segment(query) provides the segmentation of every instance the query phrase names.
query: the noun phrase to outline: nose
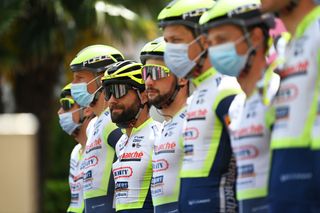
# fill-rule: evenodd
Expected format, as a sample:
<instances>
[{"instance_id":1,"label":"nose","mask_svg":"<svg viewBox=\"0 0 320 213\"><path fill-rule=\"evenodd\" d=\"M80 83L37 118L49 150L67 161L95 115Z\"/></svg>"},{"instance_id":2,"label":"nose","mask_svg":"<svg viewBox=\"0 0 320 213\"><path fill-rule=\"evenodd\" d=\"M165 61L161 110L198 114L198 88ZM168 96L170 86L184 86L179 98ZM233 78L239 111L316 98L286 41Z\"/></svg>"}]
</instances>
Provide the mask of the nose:
<instances>
[{"instance_id":1,"label":"nose","mask_svg":"<svg viewBox=\"0 0 320 213\"><path fill-rule=\"evenodd\" d=\"M154 83L154 82L151 77L152 76L148 75L145 81L145 85L148 87L152 86Z\"/></svg>"}]
</instances>

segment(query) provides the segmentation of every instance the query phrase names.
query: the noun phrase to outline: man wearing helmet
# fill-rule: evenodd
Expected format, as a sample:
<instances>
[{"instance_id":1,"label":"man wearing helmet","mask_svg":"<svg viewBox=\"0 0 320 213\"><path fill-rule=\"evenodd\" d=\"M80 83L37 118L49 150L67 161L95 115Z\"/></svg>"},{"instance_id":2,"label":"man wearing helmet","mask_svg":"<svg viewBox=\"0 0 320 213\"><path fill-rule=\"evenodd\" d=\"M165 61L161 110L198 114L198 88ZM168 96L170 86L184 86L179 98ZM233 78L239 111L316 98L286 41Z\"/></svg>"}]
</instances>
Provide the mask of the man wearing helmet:
<instances>
[{"instance_id":1,"label":"man wearing helmet","mask_svg":"<svg viewBox=\"0 0 320 213\"><path fill-rule=\"evenodd\" d=\"M164 59L165 63L177 77L187 77L192 78L192 82L196 87L192 99L187 107L186 125L183 131L183 135L184 155L181 172L181 187L179 201L180 212L235 212L237 208L235 193L235 163L231 148L227 125L227 115L229 107L234 97L239 91L239 87L236 88L237 83L235 79L230 77L224 77L211 67L206 52L204 38L199 35L199 26L198 22L201 14L214 5L214 1L210 0L180 0L172 2L159 13L158 20L159 24L163 29L164 38L167 43L165 48Z\"/></svg>"},{"instance_id":2,"label":"man wearing helmet","mask_svg":"<svg viewBox=\"0 0 320 213\"><path fill-rule=\"evenodd\" d=\"M142 49L140 53L140 57L141 61L144 65L142 69L142 76L145 82L146 90L150 104L156 107L165 118L161 135L155 140L152 160L153 162L153 175L151 185L151 190L153 203L156 213L174 212L178 212L178 202L180 187L180 178L179 174L181 167L183 152L183 148L179 142L180 141L186 114L186 103L188 95L188 91L187 80L182 78L178 78L165 66L163 57L166 44L162 36L146 44ZM165 165L165 168L160 168L159 165Z\"/></svg>"},{"instance_id":3,"label":"man wearing helmet","mask_svg":"<svg viewBox=\"0 0 320 213\"><path fill-rule=\"evenodd\" d=\"M117 212L126 212L149 213L153 212L153 208L150 190L150 184L152 176L152 151L155 138L159 136L160 124L149 117L149 109L147 96L145 92L145 88L141 73L142 64L130 60L126 60L114 64L108 67L102 80L104 90L105 94L105 98L109 103L112 121L122 128L125 132L116 144L116 151L117 159L113 164L113 172L115 183L115 204Z\"/></svg>"},{"instance_id":4,"label":"man wearing helmet","mask_svg":"<svg viewBox=\"0 0 320 213\"><path fill-rule=\"evenodd\" d=\"M101 78L107 66L123 59L122 55L119 51L112 47L104 45L92 45L80 51L70 64L71 69L73 72L73 81L71 87L71 95L80 106L90 106L97 117L92 129L89 133L82 163L80 168L83 173L83 187L85 203L85 213L115 212L113 205L114 185L113 177L111 174L112 164L115 154L114 145L122 135L121 130L112 123L109 110L108 105L105 101L102 93Z\"/></svg>"},{"instance_id":5,"label":"man wearing helmet","mask_svg":"<svg viewBox=\"0 0 320 213\"><path fill-rule=\"evenodd\" d=\"M87 126L89 129L89 123L92 124L93 119L94 115L91 109L89 108L80 107L74 100L71 95L71 84L67 84L62 90L60 96L60 107L58 113L60 126L66 133L73 136L78 143L74 148L71 154L70 161L69 183L71 194L71 201L67 210L67 212L74 213L82 213L84 210L83 189L82 180L83 176L80 170L80 165L83 158L83 153L85 149L87 138Z\"/></svg>"},{"instance_id":6,"label":"man wearing helmet","mask_svg":"<svg viewBox=\"0 0 320 213\"><path fill-rule=\"evenodd\" d=\"M320 7L312 0L285 0L281 1L269 0L262 0L262 10L277 13L292 36L292 38L286 49L286 55L284 67L279 72L281 79L281 84L278 96L278 100L275 104L276 118L272 135L272 140L271 144L273 152L273 157L270 180L270 190L271 208L272 212L320 212L320 168L319 164L320 160L320 93L320 72Z\"/></svg>"},{"instance_id":7,"label":"man wearing helmet","mask_svg":"<svg viewBox=\"0 0 320 213\"><path fill-rule=\"evenodd\" d=\"M200 19L201 28L207 36L208 48L209 57L212 65L221 73L227 75L236 77L241 87L245 94L239 94L235 99L230 108L229 113L231 119L230 130L232 149L236 157L237 169L237 199L239 202L239 213L250 213L257 212L261 213L268 212L267 194L270 160L270 140L272 123L267 119L267 115L270 110L270 104L278 90L280 80L278 75L273 73L274 65L267 68L266 58L268 35L269 29L274 26L274 18L269 14L261 14L260 9L261 4L259 0L244 0L240 1L224 0L220 0L215 4L213 8L203 14Z\"/></svg>"}]
</instances>

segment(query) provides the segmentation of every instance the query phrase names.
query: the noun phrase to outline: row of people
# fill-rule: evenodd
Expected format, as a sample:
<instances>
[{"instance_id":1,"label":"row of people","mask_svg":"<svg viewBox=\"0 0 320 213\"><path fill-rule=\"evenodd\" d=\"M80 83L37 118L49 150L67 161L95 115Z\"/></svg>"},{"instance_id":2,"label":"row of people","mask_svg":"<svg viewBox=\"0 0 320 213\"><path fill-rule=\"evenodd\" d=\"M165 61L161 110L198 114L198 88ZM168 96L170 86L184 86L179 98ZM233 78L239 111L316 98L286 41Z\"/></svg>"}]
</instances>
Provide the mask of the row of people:
<instances>
[{"instance_id":1,"label":"row of people","mask_svg":"<svg viewBox=\"0 0 320 213\"><path fill-rule=\"evenodd\" d=\"M319 78L319 30L320 10L312 0L286 0L281 3L271 0L248 0L237 1L225 0L214 1L208 0L179 0L171 2L158 15L159 26L163 29L163 36L147 44L140 53L141 63L125 59L119 51L109 46L95 45L82 50L71 63L73 82L63 90L61 99L60 122L65 131L74 135L80 144L72 152L70 170L70 183L72 198L69 212L124 212L320 212L319 155ZM265 54L269 50L270 29L274 27L274 16L269 12L278 12L292 36L284 55L268 65ZM151 104L166 118L163 125L150 118L149 111ZM189 83L195 84L195 90L189 95ZM83 195L84 203L80 202Z\"/></svg>"}]
</instances>

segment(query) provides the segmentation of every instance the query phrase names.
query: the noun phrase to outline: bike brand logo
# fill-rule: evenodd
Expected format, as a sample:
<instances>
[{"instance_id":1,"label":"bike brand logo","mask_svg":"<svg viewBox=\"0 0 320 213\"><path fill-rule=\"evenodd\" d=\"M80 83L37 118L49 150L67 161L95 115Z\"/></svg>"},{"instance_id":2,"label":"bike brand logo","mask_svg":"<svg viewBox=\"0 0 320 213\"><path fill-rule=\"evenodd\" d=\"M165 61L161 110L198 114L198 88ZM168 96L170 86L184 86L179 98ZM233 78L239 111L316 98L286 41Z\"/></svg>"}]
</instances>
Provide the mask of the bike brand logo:
<instances>
[{"instance_id":1,"label":"bike brand logo","mask_svg":"<svg viewBox=\"0 0 320 213\"><path fill-rule=\"evenodd\" d=\"M113 170L114 179L124 178L128 178L132 176L133 172L132 168L130 167L119 167L121 168L117 168Z\"/></svg>"}]
</instances>

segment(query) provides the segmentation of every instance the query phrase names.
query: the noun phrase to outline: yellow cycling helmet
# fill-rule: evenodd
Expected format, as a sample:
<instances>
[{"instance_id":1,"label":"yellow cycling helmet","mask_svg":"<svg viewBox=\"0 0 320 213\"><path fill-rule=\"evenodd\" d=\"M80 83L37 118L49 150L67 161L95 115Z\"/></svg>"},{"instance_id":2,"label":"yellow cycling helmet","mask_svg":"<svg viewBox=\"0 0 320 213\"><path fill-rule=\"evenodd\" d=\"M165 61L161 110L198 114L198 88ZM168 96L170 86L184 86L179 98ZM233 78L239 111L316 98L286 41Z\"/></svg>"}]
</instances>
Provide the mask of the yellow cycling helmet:
<instances>
[{"instance_id":1,"label":"yellow cycling helmet","mask_svg":"<svg viewBox=\"0 0 320 213\"><path fill-rule=\"evenodd\" d=\"M132 60L126 60L124 61L118 62L113 64L108 67L104 74L104 75L101 80L102 80L103 87L104 86L111 84L126 84L136 88L140 91L144 91L145 89L144 81L143 81L141 73L142 64L134 61Z\"/></svg>"},{"instance_id":2,"label":"yellow cycling helmet","mask_svg":"<svg viewBox=\"0 0 320 213\"><path fill-rule=\"evenodd\" d=\"M204 13L200 18L199 23L201 26L201 30L205 32L211 28L226 24L231 24L236 25L242 28L246 33L250 27L259 26L264 28L268 30L275 25L274 16L270 14L263 14L260 10L261 4L260 0L241 0L236 1L224 0L219 0L212 8Z\"/></svg>"},{"instance_id":3,"label":"yellow cycling helmet","mask_svg":"<svg viewBox=\"0 0 320 213\"><path fill-rule=\"evenodd\" d=\"M141 49L140 54L140 59L142 64L145 64L146 60L152 58L156 58L163 59L164 55L165 48L166 44L163 37L160 37L148 43Z\"/></svg>"},{"instance_id":4,"label":"yellow cycling helmet","mask_svg":"<svg viewBox=\"0 0 320 213\"><path fill-rule=\"evenodd\" d=\"M164 27L170 25L184 25L193 29L197 30L199 26L198 22L201 15L210 8L214 5L215 1L211 0L175 0L171 2L159 13L158 18L158 22L159 26L163 28Z\"/></svg>"},{"instance_id":5,"label":"yellow cycling helmet","mask_svg":"<svg viewBox=\"0 0 320 213\"><path fill-rule=\"evenodd\" d=\"M93 45L87 47L80 51L72 61L70 64L70 67L73 72L84 70L87 70L92 72L97 73L104 71L108 65L112 64L119 61L123 61L125 59L124 58L121 52L114 48L110 46L104 45Z\"/></svg>"}]
</instances>

